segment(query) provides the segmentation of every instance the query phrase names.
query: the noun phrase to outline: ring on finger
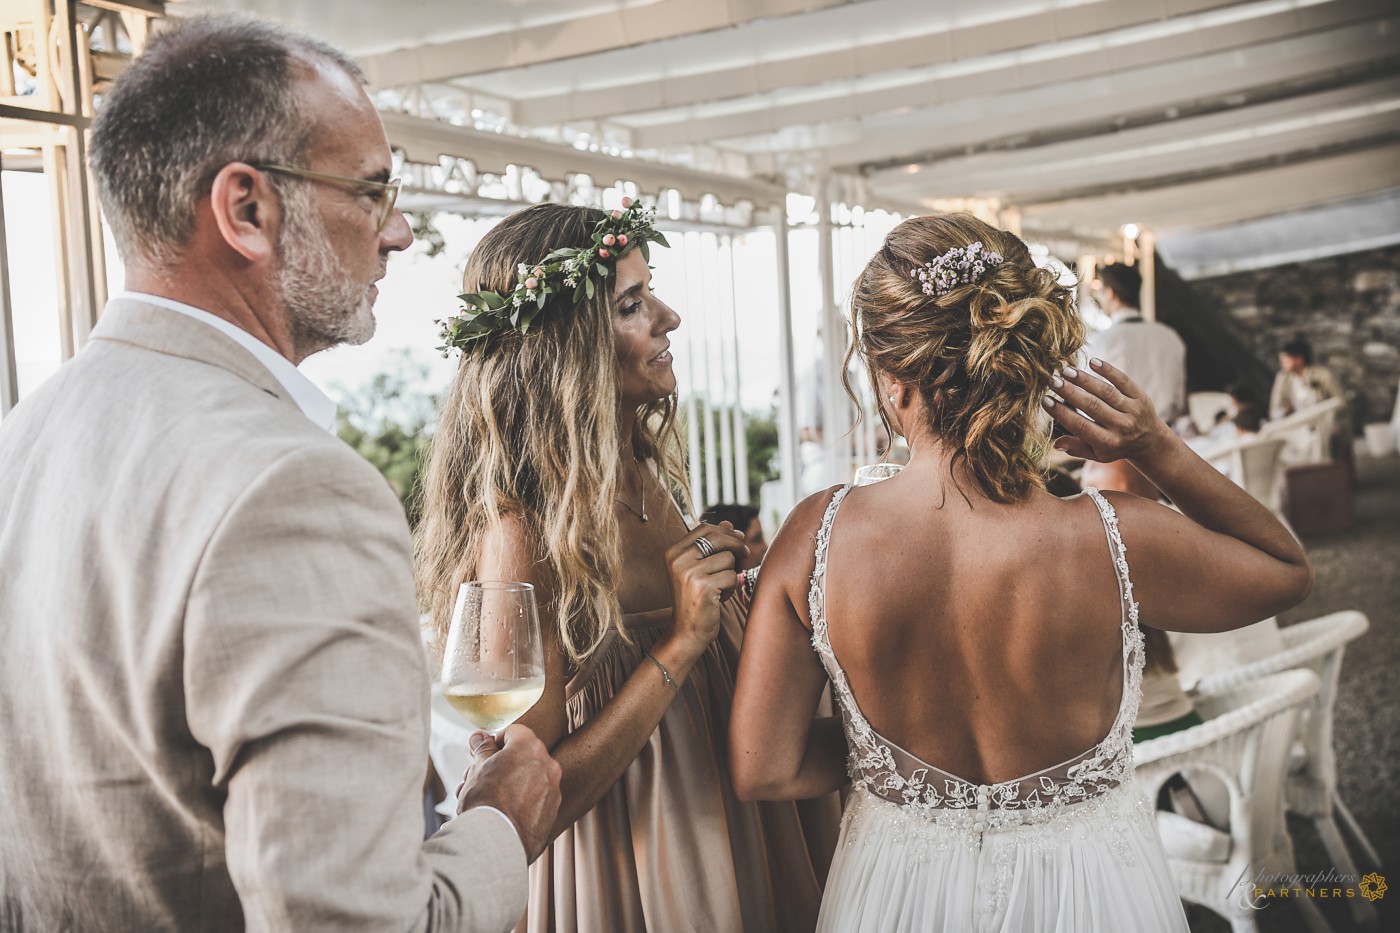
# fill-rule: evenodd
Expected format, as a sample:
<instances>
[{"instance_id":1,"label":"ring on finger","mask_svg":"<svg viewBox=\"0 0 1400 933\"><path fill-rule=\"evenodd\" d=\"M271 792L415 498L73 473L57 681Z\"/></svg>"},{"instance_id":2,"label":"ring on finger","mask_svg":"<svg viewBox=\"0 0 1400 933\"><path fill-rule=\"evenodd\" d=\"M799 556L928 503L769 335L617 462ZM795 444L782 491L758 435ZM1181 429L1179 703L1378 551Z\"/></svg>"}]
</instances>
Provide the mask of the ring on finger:
<instances>
[{"instance_id":1,"label":"ring on finger","mask_svg":"<svg viewBox=\"0 0 1400 933\"><path fill-rule=\"evenodd\" d=\"M702 559L712 556L716 550L712 544L704 537L699 537L694 542L695 546L699 549L702 555Z\"/></svg>"}]
</instances>

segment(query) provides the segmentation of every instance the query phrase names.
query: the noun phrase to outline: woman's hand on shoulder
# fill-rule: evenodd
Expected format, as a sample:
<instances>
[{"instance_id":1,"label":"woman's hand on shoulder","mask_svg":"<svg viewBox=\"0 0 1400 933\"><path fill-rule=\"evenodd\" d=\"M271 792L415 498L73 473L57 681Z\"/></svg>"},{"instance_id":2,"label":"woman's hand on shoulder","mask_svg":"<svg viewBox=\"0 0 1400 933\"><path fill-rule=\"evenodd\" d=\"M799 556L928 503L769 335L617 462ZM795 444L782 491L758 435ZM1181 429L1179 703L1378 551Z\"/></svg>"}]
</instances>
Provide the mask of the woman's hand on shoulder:
<instances>
[{"instance_id":1,"label":"woman's hand on shoulder","mask_svg":"<svg viewBox=\"0 0 1400 933\"><path fill-rule=\"evenodd\" d=\"M743 534L735 530L729 522L723 522L718 525L701 524L688 533L669 549L666 556L673 598L673 636L690 655L697 657L706 650L719 632L719 605L732 594L738 583L737 569L740 559L748 554Z\"/></svg>"}]
</instances>

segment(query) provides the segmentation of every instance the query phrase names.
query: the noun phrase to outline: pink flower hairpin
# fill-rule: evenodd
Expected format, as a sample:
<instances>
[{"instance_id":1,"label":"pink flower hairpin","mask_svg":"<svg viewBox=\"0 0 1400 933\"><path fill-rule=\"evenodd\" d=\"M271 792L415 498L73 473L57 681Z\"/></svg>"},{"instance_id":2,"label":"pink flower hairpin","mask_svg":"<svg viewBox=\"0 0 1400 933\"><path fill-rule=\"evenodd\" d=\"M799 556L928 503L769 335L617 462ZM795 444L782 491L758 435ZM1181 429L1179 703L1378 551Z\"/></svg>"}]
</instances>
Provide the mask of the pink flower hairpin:
<instances>
[{"instance_id":1,"label":"pink flower hairpin","mask_svg":"<svg viewBox=\"0 0 1400 933\"><path fill-rule=\"evenodd\" d=\"M1000 253L986 250L980 240L965 247L953 247L933 260L911 269L911 277L920 281L923 293L931 297L938 297L946 294L961 285L970 285L980 280L989 269L1003 262L1003 257Z\"/></svg>"}]
</instances>

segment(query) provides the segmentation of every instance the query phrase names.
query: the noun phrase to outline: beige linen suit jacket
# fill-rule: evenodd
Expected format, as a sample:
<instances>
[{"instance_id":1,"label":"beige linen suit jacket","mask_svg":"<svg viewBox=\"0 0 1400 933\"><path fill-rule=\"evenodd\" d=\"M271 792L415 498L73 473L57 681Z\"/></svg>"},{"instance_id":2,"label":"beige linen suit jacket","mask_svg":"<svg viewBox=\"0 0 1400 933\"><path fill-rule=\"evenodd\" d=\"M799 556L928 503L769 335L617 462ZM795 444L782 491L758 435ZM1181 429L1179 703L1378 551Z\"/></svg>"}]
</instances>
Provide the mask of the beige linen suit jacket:
<instances>
[{"instance_id":1,"label":"beige linen suit jacket","mask_svg":"<svg viewBox=\"0 0 1400 933\"><path fill-rule=\"evenodd\" d=\"M380 475L340 441L309 422L254 356L217 330L184 315L128 299L108 306L88 346L0 422L0 931L506 930L518 919L526 900L526 856L507 819L490 810L471 810L424 843L421 792L427 749L429 680L417 628L409 537L401 508Z\"/></svg>"}]
</instances>

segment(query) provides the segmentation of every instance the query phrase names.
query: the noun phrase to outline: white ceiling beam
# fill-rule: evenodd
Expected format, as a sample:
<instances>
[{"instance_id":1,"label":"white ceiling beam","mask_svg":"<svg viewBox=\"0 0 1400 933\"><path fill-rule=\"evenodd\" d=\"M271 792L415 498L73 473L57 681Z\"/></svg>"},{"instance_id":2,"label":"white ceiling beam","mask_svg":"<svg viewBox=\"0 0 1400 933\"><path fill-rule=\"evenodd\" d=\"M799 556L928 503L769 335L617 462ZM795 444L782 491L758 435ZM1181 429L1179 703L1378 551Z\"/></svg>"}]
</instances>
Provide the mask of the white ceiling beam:
<instances>
[{"instance_id":1,"label":"white ceiling beam","mask_svg":"<svg viewBox=\"0 0 1400 933\"><path fill-rule=\"evenodd\" d=\"M1356 119L1338 120L1317 128L1299 129L1282 145L1279 135L1258 136L1252 128L1246 141L1229 146L1213 146L1210 141L1184 140L1174 159L1166 155L1132 164L1122 162L1107 166L1097 163L1087 164L1075 170L1040 174L1028 172L1025 177L1001 176L973 179L955 187L941 182L920 188L914 175L908 183L870 186L884 196L926 201L964 197L994 200L1010 208L1028 203L1096 196L1103 193L1149 190L1168 184L1228 176L1269 166L1306 161L1328 154L1360 151L1390 145L1400 139L1400 98L1376 106L1384 111ZM1200 143L1187 154L1188 144Z\"/></svg>"},{"instance_id":2,"label":"white ceiling beam","mask_svg":"<svg viewBox=\"0 0 1400 933\"><path fill-rule=\"evenodd\" d=\"M786 205L786 188L765 181L709 173L634 159L626 159L555 144L503 134L485 132L395 112L380 113L391 147L403 150L407 161L423 164L437 164L441 156L470 160L481 173L503 174L509 165L532 168L546 179L559 180L582 174L590 176L596 184L605 188L621 180L635 183L641 192L654 196L665 189L677 189L686 200L698 201L706 194L715 196L721 204L733 205L746 200L759 209Z\"/></svg>"},{"instance_id":3,"label":"white ceiling beam","mask_svg":"<svg viewBox=\"0 0 1400 933\"><path fill-rule=\"evenodd\" d=\"M877 73L920 68L1041 45L1050 37L1062 41L1161 21L1165 14L1158 5L1134 0L1099 0L1059 9L1047 9L998 21L948 29L941 22L921 33L912 25L909 34L891 40L863 42L853 35L851 45L838 49L674 76L646 76L604 87L558 88L551 94L517 99L519 119L527 125L548 125L588 120L602 120L643 111L671 109L771 92L776 90L852 80ZM611 69L602 57L596 62L598 73L631 74L630 69ZM1212 8L1238 5L1241 0L1210 0L1199 7ZM815 24L823 15L815 12L805 19ZM1334 8L1345 3L1323 3Z\"/></svg>"},{"instance_id":4,"label":"white ceiling beam","mask_svg":"<svg viewBox=\"0 0 1400 933\"><path fill-rule=\"evenodd\" d=\"M826 147L821 153L827 163L854 169L863 162L896 159L912 163L931 150L943 151L1077 127L1101 125L1106 133L1124 116L1157 112L1165 119L1170 110L1268 87L1298 83L1314 76L1369 67L1393 60L1395 35L1400 28L1400 18L1380 21L1387 29L1373 24L1201 57L1183 64L1156 65L1097 77L980 98L974 97L887 119L861 122L842 136L851 140Z\"/></svg>"},{"instance_id":5,"label":"white ceiling beam","mask_svg":"<svg viewBox=\"0 0 1400 933\"><path fill-rule=\"evenodd\" d=\"M1160 238L1156 246L1172 269L1187 280L1249 269L1263 268L1386 246L1400 242L1400 188L1382 194L1236 225Z\"/></svg>"},{"instance_id":6,"label":"white ceiling beam","mask_svg":"<svg viewBox=\"0 0 1400 933\"><path fill-rule=\"evenodd\" d=\"M439 81L577 57L691 34L740 26L754 20L793 15L863 0L726 0L722 3L687 0L661 0L643 6L624 6L555 23L508 30L492 34L362 56L359 61L373 85L380 88Z\"/></svg>"},{"instance_id":7,"label":"white ceiling beam","mask_svg":"<svg viewBox=\"0 0 1400 933\"><path fill-rule=\"evenodd\" d=\"M1239 223L1363 196L1400 186L1400 145L1394 144L1365 151L1158 189L1020 206L1022 221L1028 230L1044 227L1100 230L1128 222L1151 228L1161 234Z\"/></svg>"},{"instance_id":8,"label":"white ceiling beam","mask_svg":"<svg viewBox=\"0 0 1400 933\"><path fill-rule=\"evenodd\" d=\"M1045 193L1116 184L1189 173L1400 132L1400 78L1394 77L1338 89L1113 133L1109 146L1102 137L1077 139L1057 144L952 157L921 165L921 171L889 170L869 175L870 186L926 198L963 196L996 197L1008 200L1043 200Z\"/></svg>"},{"instance_id":9,"label":"white ceiling beam","mask_svg":"<svg viewBox=\"0 0 1400 933\"><path fill-rule=\"evenodd\" d=\"M792 127L846 121L847 140L871 139L868 129L885 115L894 123L920 126L924 139L939 140L948 124L924 119L936 105L975 106L979 100L1074 81L1115 78L1121 72L1138 73L1148 66L1162 65L1161 75L1190 76L1201 70L1197 60L1203 58L1218 71L1243 71L1242 60L1296 57L1298 50L1288 49L1280 56L1268 54L1267 45L1288 42L1331 55L1342 45L1369 44L1393 53L1394 35L1387 40L1369 21L1395 10L1386 0L1353 0L1343 3L1330 3L1108 48L1081 48L1082 43L1064 43L1070 54L1054 55L1056 43L1048 43L1032 56L1008 55L977 69L975 61L956 68L929 68L927 77L914 77L905 83L862 90L839 84L786 105L757 98L734 112L709 116L680 112L636 115L617 121L633 127L635 147L657 148L770 134ZM827 154L834 165L864 161L833 151ZM1316 29L1336 38L1309 43ZM886 156L912 150L901 148L884 152Z\"/></svg>"}]
</instances>

